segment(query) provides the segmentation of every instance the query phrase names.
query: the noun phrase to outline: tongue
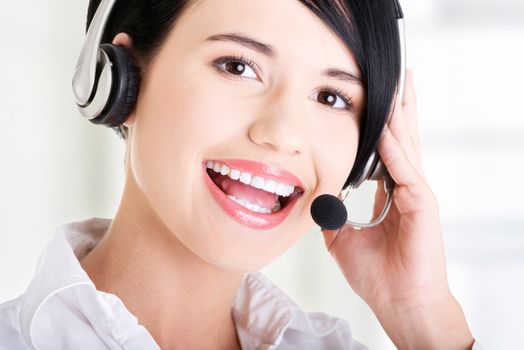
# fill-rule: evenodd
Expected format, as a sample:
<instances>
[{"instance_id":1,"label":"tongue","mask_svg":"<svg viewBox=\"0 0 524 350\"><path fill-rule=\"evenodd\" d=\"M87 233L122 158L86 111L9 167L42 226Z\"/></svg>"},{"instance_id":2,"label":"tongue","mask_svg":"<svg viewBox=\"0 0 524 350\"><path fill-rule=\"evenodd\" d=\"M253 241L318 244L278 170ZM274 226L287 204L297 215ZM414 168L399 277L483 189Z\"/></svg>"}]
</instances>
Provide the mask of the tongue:
<instances>
[{"instance_id":1,"label":"tongue","mask_svg":"<svg viewBox=\"0 0 524 350\"><path fill-rule=\"evenodd\" d=\"M269 209L273 209L278 199L278 195L253 187L232 179L227 176L220 176L215 179L215 183L219 186L226 195L232 195L238 199L242 199L254 204L256 204L261 207Z\"/></svg>"}]
</instances>

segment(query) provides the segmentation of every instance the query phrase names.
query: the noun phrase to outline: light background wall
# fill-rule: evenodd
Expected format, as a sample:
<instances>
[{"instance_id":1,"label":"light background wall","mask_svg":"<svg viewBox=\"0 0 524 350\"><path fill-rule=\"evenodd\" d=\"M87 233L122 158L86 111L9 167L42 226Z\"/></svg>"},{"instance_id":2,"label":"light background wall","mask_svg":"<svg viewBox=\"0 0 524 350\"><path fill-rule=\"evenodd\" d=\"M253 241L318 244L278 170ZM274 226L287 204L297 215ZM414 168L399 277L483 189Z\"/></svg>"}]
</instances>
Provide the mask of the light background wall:
<instances>
[{"instance_id":1,"label":"light background wall","mask_svg":"<svg viewBox=\"0 0 524 350\"><path fill-rule=\"evenodd\" d=\"M486 349L523 349L520 331L524 323L524 212L522 202L524 187L520 182L524 168L524 115L522 104L524 73L524 2L520 0L406 0L402 2L407 20L408 64L415 69L415 82L419 99L419 120L425 173L440 203L451 289L463 307L472 331ZM0 86L0 302L14 297L23 292L30 280L39 255L59 224L92 216L112 217L116 210L123 183L123 145L113 131L93 125L80 117L73 102L70 81L83 40L87 1L30 0L24 2L3 0L0 9L1 69ZM321 234L316 230L307 235L292 249L263 271L307 310L327 312L349 320L356 338L374 349L395 349L368 307L352 291L325 250ZM351 216L359 218L368 217L374 185L369 185L354 194L355 201L350 204Z\"/></svg>"}]
</instances>

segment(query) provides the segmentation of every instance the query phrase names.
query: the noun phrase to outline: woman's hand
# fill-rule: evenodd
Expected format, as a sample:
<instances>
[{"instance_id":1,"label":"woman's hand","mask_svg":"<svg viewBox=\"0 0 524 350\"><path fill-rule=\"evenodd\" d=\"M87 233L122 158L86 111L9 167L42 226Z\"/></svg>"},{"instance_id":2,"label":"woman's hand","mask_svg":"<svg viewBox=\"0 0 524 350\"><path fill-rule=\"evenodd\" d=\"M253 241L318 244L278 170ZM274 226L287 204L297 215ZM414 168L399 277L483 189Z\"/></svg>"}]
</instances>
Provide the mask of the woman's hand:
<instances>
[{"instance_id":1,"label":"woman's hand","mask_svg":"<svg viewBox=\"0 0 524 350\"><path fill-rule=\"evenodd\" d=\"M323 230L326 245L351 287L372 309L394 343L400 348L434 349L470 349L473 341L460 306L449 290L447 279L444 249L437 201L426 181L422 170L417 122L416 100L412 72L408 70L404 103L397 102L389 126L386 126L378 147L380 156L396 184L393 194L393 203L384 221L378 226L359 230L345 225L336 238L337 231ZM385 198L382 179L378 184L375 198L374 217L378 216L384 206Z\"/></svg>"}]
</instances>

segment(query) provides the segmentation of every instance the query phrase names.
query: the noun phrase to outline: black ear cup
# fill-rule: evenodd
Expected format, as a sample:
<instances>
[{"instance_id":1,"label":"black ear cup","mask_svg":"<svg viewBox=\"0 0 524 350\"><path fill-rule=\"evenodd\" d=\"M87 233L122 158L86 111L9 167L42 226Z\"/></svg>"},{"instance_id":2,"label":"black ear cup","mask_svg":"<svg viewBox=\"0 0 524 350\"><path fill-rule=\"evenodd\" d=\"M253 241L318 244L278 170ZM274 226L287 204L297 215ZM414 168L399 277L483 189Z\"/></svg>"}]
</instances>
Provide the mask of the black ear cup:
<instances>
[{"instance_id":1,"label":"black ear cup","mask_svg":"<svg viewBox=\"0 0 524 350\"><path fill-rule=\"evenodd\" d=\"M385 169L380 159L377 151L373 151L367 161L362 173L359 178L356 179L353 183L353 188L357 188L366 181L371 180L377 180L381 179L384 175L384 171Z\"/></svg>"},{"instance_id":2,"label":"black ear cup","mask_svg":"<svg viewBox=\"0 0 524 350\"><path fill-rule=\"evenodd\" d=\"M107 103L100 115L90 121L96 124L102 124L113 128L123 124L135 106L138 94L139 84L139 71L127 49L123 47L110 44L102 44L100 47L108 56L111 63L112 79L112 83L110 95Z\"/></svg>"}]
</instances>

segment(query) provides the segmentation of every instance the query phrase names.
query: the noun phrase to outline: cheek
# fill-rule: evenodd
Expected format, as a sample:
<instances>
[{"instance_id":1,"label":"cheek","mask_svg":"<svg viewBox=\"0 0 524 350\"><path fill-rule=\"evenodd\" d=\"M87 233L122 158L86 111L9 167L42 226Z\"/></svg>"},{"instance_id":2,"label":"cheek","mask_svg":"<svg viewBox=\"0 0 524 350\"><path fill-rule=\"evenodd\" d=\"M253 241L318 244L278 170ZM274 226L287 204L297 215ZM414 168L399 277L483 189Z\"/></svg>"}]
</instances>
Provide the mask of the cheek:
<instances>
[{"instance_id":1,"label":"cheek","mask_svg":"<svg viewBox=\"0 0 524 350\"><path fill-rule=\"evenodd\" d=\"M317 191L320 193L338 194L348 177L354 164L357 152L359 139L358 125L356 121L348 121L345 126L333 127L328 135L324 135L323 142L317 149L316 155L317 163L317 174L318 178Z\"/></svg>"},{"instance_id":2,"label":"cheek","mask_svg":"<svg viewBox=\"0 0 524 350\"><path fill-rule=\"evenodd\" d=\"M218 137L216 130L220 130L218 116L222 111L217 111L216 104L206 85L198 83L198 79L190 79L174 70L169 71L170 66L164 62L160 64L161 68L152 69L141 89L137 106L133 137L130 152L130 164L134 179L158 217L174 232L185 232L193 218L195 184L202 179L200 165L207 146L217 142L212 139Z\"/></svg>"},{"instance_id":3,"label":"cheek","mask_svg":"<svg viewBox=\"0 0 524 350\"><path fill-rule=\"evenodd\" d=\"M204 73L187 69L178 71L172 66L183 66L183 64L168 64L164 63L158 65L164 69L153 70L139 97L136 122L137 135L135 144L139 145L140 157L147 165L149 169L162 168L175 172L195 165L195 160L200 160L208 147L218 144L223 140L228 138L239 129L238 118L230 112L233 108L221 95L216 93L217 87L209 83L209 76ZM168 174L164 171L156 174Z\"/></svg>"}]
</instances>

